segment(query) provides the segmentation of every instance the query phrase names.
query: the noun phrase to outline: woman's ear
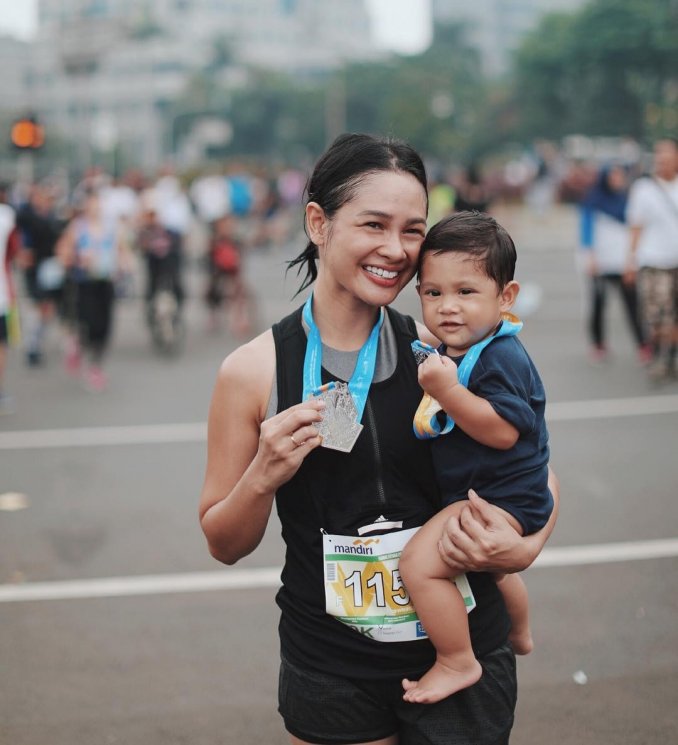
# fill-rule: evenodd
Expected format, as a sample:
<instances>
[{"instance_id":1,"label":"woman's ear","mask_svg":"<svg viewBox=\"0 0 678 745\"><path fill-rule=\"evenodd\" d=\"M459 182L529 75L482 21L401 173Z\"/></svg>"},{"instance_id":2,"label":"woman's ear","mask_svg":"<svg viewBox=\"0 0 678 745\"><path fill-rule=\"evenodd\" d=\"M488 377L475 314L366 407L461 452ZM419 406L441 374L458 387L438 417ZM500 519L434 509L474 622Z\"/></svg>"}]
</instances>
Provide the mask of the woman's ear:
<instances>
[{"instance_id":1,"label":"woman's ear","mask_svg":"<svg viewBox=\"0 0 678 745\"><path fill-rule=\"evenodd\" d=\"M518 296L520 289L518 282L512 280L501 290L500 308L501 312L507 312L511 310Z\"/></svg>"},{"instance_id":2,"label":"woman's ear","mask_svg":"<svg viewBox=\"0 0 678 745\"><path fill-rule=\"evenodd\" d=\"M314 202L310 202L306 205L305 214L306 225L309 238L316 246L320 247L325 242L327 221L324 211L320 205Z\"/></svg>"}]
</instances>

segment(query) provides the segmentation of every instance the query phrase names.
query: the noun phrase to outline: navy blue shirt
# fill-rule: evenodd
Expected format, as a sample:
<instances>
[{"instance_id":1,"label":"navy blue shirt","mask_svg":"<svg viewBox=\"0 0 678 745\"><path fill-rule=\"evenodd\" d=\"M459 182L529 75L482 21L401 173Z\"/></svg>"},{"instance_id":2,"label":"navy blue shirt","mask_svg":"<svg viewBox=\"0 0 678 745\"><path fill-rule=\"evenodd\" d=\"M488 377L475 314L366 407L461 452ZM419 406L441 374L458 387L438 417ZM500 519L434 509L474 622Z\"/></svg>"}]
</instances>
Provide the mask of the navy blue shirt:
<instances>
[{"instance_id":1,"label":"navy blue shirt","mask_svg":"<svg viewBox=\"0 0 678 745\"><path fill-rule=\"evenodd\" d=\"M544 420L545 391L535 365L515 335L495 338L482 352L471 373L468 389L491 404L497 414L516 428L520 434L516 444L508 450L495 449L477 442L455 425L452 431L431 441L436 476L444 505L468 498L468 489L473 488L480 496L511 514L521 525L525 535L536 532L547 522L553 507L553 499L547 485L549 452L548 435ZM459 365L464 356L452 359Z\"/></svg>"}]
</instances>

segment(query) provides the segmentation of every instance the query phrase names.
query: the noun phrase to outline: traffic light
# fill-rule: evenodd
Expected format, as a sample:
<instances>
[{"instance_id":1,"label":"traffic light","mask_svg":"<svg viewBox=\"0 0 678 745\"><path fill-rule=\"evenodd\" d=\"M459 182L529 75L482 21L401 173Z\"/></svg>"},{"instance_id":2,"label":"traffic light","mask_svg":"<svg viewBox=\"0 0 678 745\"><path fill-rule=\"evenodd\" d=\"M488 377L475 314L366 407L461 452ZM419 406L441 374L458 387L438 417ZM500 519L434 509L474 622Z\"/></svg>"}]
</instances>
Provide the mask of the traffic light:
<instances>
[{"instance_id":1,"label":"traffic light","mask_svg":"<svg viewBox=\"0 0 678 745\"><path fill-rule=\"evenodd\" d=\"M44 145L45 139L43 127L34 116L25 116L14 121L11 130L11 141L14 147L21 150L38 149Z\"/></svg>"}]
</instances>

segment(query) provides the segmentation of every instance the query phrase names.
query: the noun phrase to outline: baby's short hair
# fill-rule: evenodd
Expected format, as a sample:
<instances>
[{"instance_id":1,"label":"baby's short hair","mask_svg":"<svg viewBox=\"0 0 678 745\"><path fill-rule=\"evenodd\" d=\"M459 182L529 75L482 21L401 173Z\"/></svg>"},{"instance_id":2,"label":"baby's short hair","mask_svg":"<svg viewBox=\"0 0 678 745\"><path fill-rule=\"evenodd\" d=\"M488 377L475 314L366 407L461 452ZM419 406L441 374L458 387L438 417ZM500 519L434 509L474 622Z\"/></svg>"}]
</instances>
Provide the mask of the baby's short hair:
<instances>
[{"instance_id":1,"label":"baby's short hair","mask_svg":"<svg viewBox=\"0 0 678 745\"><path fill-rule=\"evenodd\" d=\"M475 259L483 268L486 274L497 283L500 290L513 280L517 256L514 242L506 230L492 216L476 211L460 211L442 219L429 230L422 245L419 257L417 277L420 277L425 255L430 252L439 253L454 251L464 253Z\"/></svg>"}]
</instances>

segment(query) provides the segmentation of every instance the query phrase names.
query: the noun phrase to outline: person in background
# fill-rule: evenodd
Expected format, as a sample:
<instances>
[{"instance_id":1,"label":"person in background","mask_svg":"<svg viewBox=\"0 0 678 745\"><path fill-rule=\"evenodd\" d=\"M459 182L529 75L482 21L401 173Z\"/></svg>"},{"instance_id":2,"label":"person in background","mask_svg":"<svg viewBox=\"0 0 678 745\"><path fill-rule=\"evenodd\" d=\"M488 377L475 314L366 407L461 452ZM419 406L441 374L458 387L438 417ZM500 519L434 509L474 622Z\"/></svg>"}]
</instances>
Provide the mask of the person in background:
<instances>
[{"instance_id":1,"label":"person in background","mask_svg":"<svg viewBox=\"0 0 678 745\"><path fill-rule=\"evenodd\" d=\"M103 391L108 383L102 364L111 337L115 296L114 282L119 274L130 271L129 250L118 225L105 220L102 215L98 192L86 192L81 213L70 222L59 242L57 251L61 261L70 270L71 276L77 288L77 319L79 335L79 347L74 350L72 359L67 360L68 369L73 375L80 372L81 354L86 357L85 382L90 391Z\"/></svg>"},{"instance_id":2,"label":"person in background","mask_svg":"<svg viewBox=\"0 0 678 745\"><path fill-rule=\"evenodd\" d=\"M454 189L448 182L446 176L443 171L439 168L439 175L431 184L429 190L429 205L428 224L432 226L454 211L455 200L456 194Z\"/></svg>"},{"instance_id":3,"label":"person in background","mask_svg":"<svg viewBox=\"0 0 678 745\"><path fill-rule=\"evenodd\" d=\"M623 282L629 238L629 233L625 218L628 193L628 178L625 169L618 164L601 168L594 184L585 195L580 206L580 246L583 266L590 280L590 301L588 329L591 346L590 356L593 363L605 361L609 355L605 319L608 286L616 287L620 294L640 363L647 364L652 356L646 341L639 314L635 282Z\"/></svg>"},{"instance_id":4,"label":"person in background","mask_svg":"<svg viewBox=\"0 0 678 745\"><path fill-rule=\"evenodd\" d=\"M8 348L10 340L12 320L10 315L13 310L15 295L11 271L12 265L19 252L20 244L20 236L15 224L16 218L14 210L7 202L7 192L8 188L6 184L0 184L0 415L11 413L12 409L12 400L5 390L5 374Z\"/></svg>"},{"instance_id":5,"label":"person in background","mask_svg":"<svg viewBox=\"0 0 678 745\"><path fill-rule=\"evenodd\" d=\"M454 200L454 209L456 212L463 211L472 211L487 212L493 199L490 191L485 183L478 165L473 163L462 171L461 177L456 186L456 190Z\"/></svg>"},{"instance_id":6,"label":"person in background","mask_svg":"<svg viewBox=\"0 0 678 745\"><path fill-rule=\"evenodd\" d=\"M470 581L478 605L469 618L473 643L485 673L475 686L429 707L403 701L401 679L418 677L433 663L434 649L420 632L396 562L408 538L440 508L429 445L413 436L412 419L422 397L411 344L422 333L431 344L434 340L426 329L389 307L414 275L427 223L427 178L421 158L407 143L357 133L339 136L319 160L308 182L305 221L309 242L290 266L306 272L300 291L314 285L307 302L266 331L232 352L221 364L210 405L206 470L199 506L200 522L212 557L231 565L254 551L263 538L275 502L287 551L278 595L281 654L279 708L292 743L473 745L508 744L516 699L515 657L508 642L509 623L502 597L487 570L514 571L528 566L540 551L555 522L555 513L543 531L521 538L497 509L478 497L459 522L451 521L443 529L444 555L453 572L477 571ZM383 552L383 572L374 564L352 563L359 553Z\"/></svg>"},{"instance_id":7,"label":"person in background","mask_svg":"<svg viewBox=\"0 0 678 745\"><path fill-rule=\"evenodd\" d=\"M57 307L61 300L61 286L51 286L43 281L43 271L54 263L55 248L63 227L54 214L52 194L48 186L37 184L31 188L29 201L19 209L17 216L17 225L21 233L22 247L18 263L23 267L26 290L35 308L36 316L27 335L26 363L31 366L39 366L44 360L44 342L49 327L55 318Z\"/></svg>"},{"instance_id":8,"label":"person in background","mask_svg":"<svg viewBox=\"0 0 678 745\"><path fill-rule=\"evenodd\" d=\"M211 227L212 232L208 250L208 285L206 293L206 301L209 313L209 329L218 329L219 314L224 308L227 314L229 330L240 338L249 332L253 321L253 311L251 294L243 276L243 246L237 234L237 218L230 213L215 220Z\"/></svg>"},{"instance_id":9,"label":"person in background","mask_svg":"<svg viewBox=\"0 0 678 745\"><path fill-rule=\"evenodd\" d=\"M630 284L637 280L642 316L652 350L652 361L648 368L649 380L654 383L665 382L676 375L676 346L678 342L678 141L666 137L654 145L653 174L639 179L631 186L626 216L630 227L630 236L624 280Z\"/></svg>"},{"instance_id":10,"label":"person in background","mask_svg":"<svg viewBox=\"0 0 678 745\"><path fill-rule=\"evenodd\" d=\"M162 280L166 279L180 307L183 303L184 293L181 277L182 254L181 249L182 240L179 234L169 229L160 222L158 214L157 195L153 189L141 195L141 211L138 222L136 237L136 245L141 252L146 263L146 286L145 297L148 311L150 314L150 303L160 286Z\"/></svg>"}]
</instances>

